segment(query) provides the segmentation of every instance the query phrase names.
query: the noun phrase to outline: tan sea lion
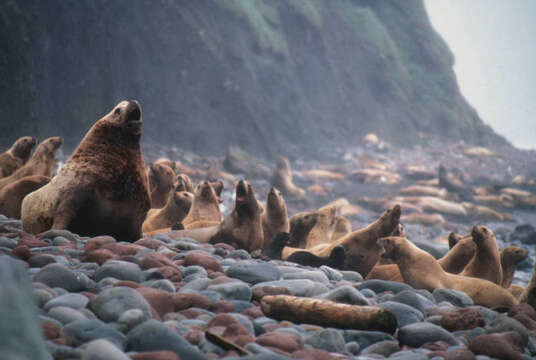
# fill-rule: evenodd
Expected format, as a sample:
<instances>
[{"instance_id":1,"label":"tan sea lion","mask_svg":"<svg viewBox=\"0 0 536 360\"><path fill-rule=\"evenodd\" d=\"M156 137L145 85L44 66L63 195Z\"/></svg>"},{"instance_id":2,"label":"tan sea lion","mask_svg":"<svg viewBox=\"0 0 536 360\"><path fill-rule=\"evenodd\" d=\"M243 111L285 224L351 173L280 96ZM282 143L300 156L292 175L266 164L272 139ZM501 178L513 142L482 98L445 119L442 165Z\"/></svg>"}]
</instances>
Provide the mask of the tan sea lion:
<instances>
[{"instance_id":1,"label":"tan sea lion","mask_svg":"<svg viewBox=\"0 0 536 360\"><path fill-rule=\"evenodd\" d=\"M478 220L485 221L509 221L513 219L511 215L503 213L500 213L488 207L467 202L463 202L462 205L466 211L468 217Z\"/></svg>"},{"instance_id":2,"label":"tan sea lion","mask_svg":"<svg viewBox=\"0 0 536 360\"><path fill-rule=\"evenodd\" d=\"M336 213L336 206L329 205L321 208L316 211L318 218L315 224L307 236L305 242L305 248L308 249L318 245L327 243L331 242L330 233L330 229L334 222L335 217Z\"/></svg>"},{"instance_id":3,"label":"tan sea lion","mask_svg":"<svg viewBox=\"0 0 536 360\"><path fill-rule=\"evenodd\" d=\"M193 196L191 193L183 191L180 192L176 191L171 191L168 195L168 199L165 206L160 209L151 209L147 214L147 216L142 226L142 231L145 233L156 230L170 227L177 223L182 221L187 215L190 209L193 200Z\"/></svg>"},{"instance_id":4,"label":"tan sea lion","mask_svg":"<svg viewBox=\"0 0 536 360\"><path fill-rule=\"evenodd\" d=\"M217 198L218 203L222 203L223 201L221 198L221 194L224 188L224 184L221 180L217 180L215 181L211 181L210 183L214 190Z\"/></svg>"},{"instance_id":5,"label":"tan sea lion","mask_svg":"<svg viewBox=\"0 0 536 360\"><path fill-rule=\"evenodd\" d=\"M515 271L518 265L521 261L525 260L528 255L528 251L522 248L515 246L507 246L500 251L500 258L503 275L502 284L501 282L502 287L507 288L511 287Z\"/></svg>"},{"instance_id":6,"label":"tan sea lion","mask_svg":"<svg viewBox=\"0 0 536 360\"><path fill-rule=\"evenodd\" d=\"M476 246L476 250L475 254L469 263L460 274L463 276L474 277L488 280L496 284L501 285L502 283L502 269L499 251L497 247L497 243L493 232L485 226L474 226L471 232L472 238Z\"/></svg>"},{"instance_id":7,"label":"tan sea lion","mask_svg":"<svg viewBox=\"0 0 536 360\"><path fill-rule=\"evenodd\" d=\"M186 224L188 225L183 225L183 229L191 230L192 229L197 229L207 227L211 227L219 225L222 222L220 221L201 220Z\"/></svg>"},{"instance_id":8,"label":"tan sea lion","mask_svg":"<svg viewBox=\"0 0 536 360\"><path fill-rule=\"evenodd\" d=\"M167 166L173 170L175 173L176 167L176 163L173 161L167 158L160 158L153 162L155 164L162 164Z\"/></svg>"},{"instance_id":9,"label":"tan sea lion","mask_svg":"<svg viewBox=\"0 0 536 360\"><path fill-rule=\"evenodd\" d=\"M474 195L474 199L477 203L488 206L496 207L513 208L515 203L513 198L509 195L505 194L501 194L499 195Z\"/></svg>"},{"instance_id":10,"label":"tan sea lion","mask_svg":"<svg viewBox=\"0 0 536 360\"><path fill-rule=\"evenodd\" d=\"M352 232L331 243L318 245L307 250L318 257L327 257L336 246L342 245L346 249L345 264L344 269L358 271L365 278L377 262L379 258L381 248L377 243L377 239L390 235L398 226L401 213L401 209L399 205L395 206L387 210L375 221L364 228ZM303 249L286 247L283 252L283 259L288 258L293 252L300 251Z\"/></svg>"},{"instance_id":11,"label":"tan sea lion","mask_svg":"<svg viewBox=\"0 0 536 360\"><path fill-rule=\"evenodd\" d=\"M151 205L148 181L145 165L141 152L140 142L142 122L140 104L135 101L122 101L112 111L96 122L83 139L57 175L48 184L25 197L22 204L22 226L25 231L35 234L51 229L66 229L83 236L111 235L119 241L134 241L140 239L142 223Z\"/></svg>"},{"instance_id":12,"label":"tan sea lion","mask_svg":"<svg viewBox=\"0 0 536 360\"><path fill-rule=\"evenodd\" d=\"M335 217L333 228L333 231L330 238L332 242L337 240L343 236L351 232L352 230L352 226L350 221L343 216L339 215Z\"/></svg>"},{"instance_id":13,"label":"tan sea lion","mask_svg":"<svg viewBox=\"0 0 536 360\"><path fill-rule=\"evenodd\" d=\"M198 185L195 191L192 205L188 214L182 222L185 227L189 224L200 221L214 221L221 222L221 212L219 206L219 199L212 185L207 181L201 181Z\"/></svg>"},{"instance_id":14,"label":"tan sea lion","mask_svg":"<svg viewBox=\"0 0 536 360\"><path fill-rule=\"evenodd\" d=\"M289 160L285 157L279 157L277 163L276 167L274 170L270 181L272 186L279 189L287 198L303 198L305 195L305 191L294 184L292 180L293 178L292 171Z\"/></svg>"},{"instance_id":15,"label":"tan sea lion","mask_svg":"<svg viewBox=\"0 0 536 360\"><path fill-rule=\"evenodd\" d=\"M535 263L532 276L527 285L519 297L519 303L527 303L536 309L536 263ZM520 290L514 285L511 286L511 291L516 294Z\"/></svg>"},{"instance_id":16,"label":"tan sea lion","mask_svg":"<svg viewBox=\"0 0 536 360\"><path fill-rule=\"evenodd\" d=\"M0 178L2 178L10 175L25 164L30 157L32 149L36 144L36 139L30 136L26 136L20 138L6 151L0 155Z\"/></svg>"},{"instance_id":17,"label":"tan sea lion","mask_svg":"<svg viewBox=\"0 0 536 360\"><path fill-rule=\"evenodd\" d=\"M176 191L185 191L189 192L193 194L195 193L195 190L192 182L189 176L186 174L180 173L182 174L177 175L176 179L176 183L175 187Z\"/></svg>"},{"instance_id":18,"label":"tan sea lion","mask_svg":"<svg viewBox=\"0 0 536 360\"><path fill-rule=\"evenodd\" d=\"M265 209L262 215L263 239L264 239L263 250L266 253L269 243L277 233L283 232L288 233L290 229L289 220L285 201L280 191L272 187L267 195Z\"/></svg>"},{"instance_id":19,"label":"tan sea lion","mask_svg":"<svg viewBox=\"0 0 536 360\"><path fill-rule=\"evenodd\" d=\"M174 189L175 183L175 173L170 167L161 163L152 163L149 169L148 175L151 194L151 208L158 209L165 206L170 192Z\"/></svg>"},{"instance_id":20,"label":"tan sea lion","mask_svg":"<svg viewBox=\"0 0 536 360\"><path fill-rule=\"evenodd\" d=\"M440 189L436 187L431 186L417 185L413 185L408 187L400 189L399 193L406 196L432 196L441 198L445 198L448 192L444 189Z\"/></svg>"},{"instance_id":21,"label":"tan sea lion","mask_svg":"<svg viewBox=\"0 0 536 360\"><path fill-rule=\"evenodd\" d=\"M318 220L319 216L316 212L304 212L293 215L289 220L289 234L290 232L289 246L299 248L305 248L306 240L311 230L316 224Z\"/></svg>"},{"instance_id":22,"label":"tan sea lion","mask_svg":"<svg viewBox=\"0 0 536 360\"><path fill-rule=\"evenodd\" d=\"M445 224L446 222L445 218L441 214L437 214L417 213L415 212L401 217L401 222L411 224L418 224L426 226L432 226Z\"/></svg>"},{"instance_id":23,"label":"tan sea lion","mask_svg":"<svg viewBox=\"0 0 536 360\"><path fill-rule=\"evenodd\" d=\"M39 144L27 163L10 175L0 179L0 190L8 184L12 183L24 177L36 175L51 177L54 169L56 152L63 143L63 139L60 137L52 137L44 140Z\"/></svg>"},{"instance_id":24,"label":"tan sea lion","mask_svg":"<svg viewBox=\"0 0 536 360\"><path fill-rule=\"evenodd\" d=\"M379 245L384 249L381 257L387 257L395 262L398 266L405 283L417 289L425 289L431 292L436 289L442 288L452 289L464 292L471 297L475 304L485 306L490 308L495 307L512 307L517 303L516 299L505 289L498 285L487 280L447 273L443 269L431 254L425 251L420 249L405 238L401 237L388 237L378 240Z\"/></svg>"},{"instance_id":25,"label":"tan sea lion","mask_svg":"<svg viewBox=\"0 0 536 360\"><path fill-rule=\"evenodd\" d=\"M0 190L0 213L10 218L20 219L21 215L21 205L23 200L26 195L40 188L45 185L51 180L49 176L34 175L32 176L24 177L9 184Z\"/></svg>"}]
</instances>

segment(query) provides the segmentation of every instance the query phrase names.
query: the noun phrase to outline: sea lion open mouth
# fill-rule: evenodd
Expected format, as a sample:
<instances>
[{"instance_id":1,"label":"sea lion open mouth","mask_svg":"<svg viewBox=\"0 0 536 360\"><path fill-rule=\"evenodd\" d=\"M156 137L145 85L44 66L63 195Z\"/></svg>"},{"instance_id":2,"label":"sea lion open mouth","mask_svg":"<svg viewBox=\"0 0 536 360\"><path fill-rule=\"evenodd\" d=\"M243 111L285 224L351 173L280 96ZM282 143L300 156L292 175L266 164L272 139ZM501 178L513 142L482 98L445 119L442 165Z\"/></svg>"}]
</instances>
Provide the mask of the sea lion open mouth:
<instances>
[{"instance_id":1,"label":"sea lion open mouth","mask_svg":"<svg viewBox=\"0 0 536 360\"><path fill-rule=\"evenodd\" d=\"M242 180L237 184L236 189L236 202L239 203L243 203L243 202L247 201L247 190L246 183Z\"/></svg>"},{"instance_id":2,"label":"sea lion open mouth","mask_svg":"<svg viewBox=\"0 0 536 360\"><path fill-rule=\"evenodd\" d=\"M125 110L126 114L125 117L125 121L129 123L140 123L141 125L141 107L137 101L130 101Z\"/></svg>"}]
</instances>

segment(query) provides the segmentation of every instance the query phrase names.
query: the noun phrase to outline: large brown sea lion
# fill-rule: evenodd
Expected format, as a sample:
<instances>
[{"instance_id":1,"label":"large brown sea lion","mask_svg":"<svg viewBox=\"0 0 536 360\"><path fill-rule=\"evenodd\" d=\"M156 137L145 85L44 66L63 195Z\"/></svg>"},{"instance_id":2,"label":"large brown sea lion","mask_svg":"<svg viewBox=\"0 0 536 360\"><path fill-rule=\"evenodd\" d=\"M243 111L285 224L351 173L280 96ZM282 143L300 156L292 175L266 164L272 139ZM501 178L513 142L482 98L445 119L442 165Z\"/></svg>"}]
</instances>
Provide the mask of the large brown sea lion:
<instances>
[{"instance_id":1,"label":"large brown sea lion","mask_svg":"<svg viewBox=\"0 0 536 360\"><path fill-rule=\"evenodd\" d=\"M515 246L507 246L500 251L500 255L501 265L503 273L503 277L501 285L505 288L509 288L512 284L512 279L513 281L515 271L519 263L526 259L528 255L528 251L522 248Z\"/></svg>"},{"instance_id":2,"label":"large brown sea lion","mask_svg":"<svg viewBox=\"0 0 536 360\"><path fill-rule=\"evenodd\" d=\"M195 191L192 205L188 214L182 222L185 227L190 224L201 221L221 222L221 212L219 206L219 198L211 184L207 181L201 181L198 185Z\"/></svg>"},{"instance_id":3,"label":"large brown sea lion","mask_svg":"<svg viewBox=\"0 0 536 360\"><path fill-rule=\"evenodd\" d=\"M175 181L175 174L172 168L162 163L154 163L150 166L148 175L151 195L151 208L158 209L164 207L167 201L169 193L174 189Z\"/></svg>"},{"instance_id":4,"label":"large brown sea lion","mask_svg":"<svg viewBox=\"0 0 536 360\"><path fill-rule=\"evenodd\" d=\"M142 231L145 233L160 229L171 227L184 219L189 211L193 200L193 196L191 193L183 191L180 192L176 191L171 191L168 196L168 200L165 206L160 209L151 209L147 214L147 216L142 226Z\"/></svg>"},{"instance_id":5,"label":"large brown sea lion","mask_svg":"<svg viewBox=\"0 0 536 360\"><path fill-rule=\"evenodd\" d=\"M23 200L26 195L40 188L45 185L51 180L49 176L35 175L22 178L7 185L0 190L0 213L10 218L20 219L21 215L21 205Z\"/></svg>"},{"instance_id":6,"label":"large brown sea lion","mask_svg":"<svg viewBox=\"0 0 536 360\"><path fill-rule=\"evenodd\" d=\"M134 241L140 238L142 223L151 204L148 181L145 165L141 152L140 141L142 124L140 104L135 101L122 101L113 110L95 123L56 176L47 185L25 197L22 206L22 224L25 231L35 234L51 229L66 229L84 236L110 235L121 241Z\"/></svg>"},{"instance_id":7,"label":"large brown sea lion","mask_svg":"<svg viewBox=\"0 0 536 360\"><path fill-rule=\"evenodd\" d=\"M2 178L10 175L25 164L30 157L32 149L36 144L36 139L30 136L26 136L20 138L6 151L0 155L0 178Z\"/></svg>"},{"instance_id":8,"label":"large brown sea lion","mask_svg":"<svg viewBox=\"0 0 536 360\"><path fill-rule=\"evenodd\" d=\"M472 238L476 246L476 250L475 254L469 263L460 274L461 276L475 277L488 280L496 284L501 285L502 283L502 269L499 251L497 245L494 233L489 229L484 226L474 226L471 232Z\"/></svg>"},{"instance_id":9,"label":"large brown sea lion","mask_svg":"<svg viewBox=\"0 0 536 360\"><path fill-rule=\"evenodd\" d=\"M44 140L40 143L26 164L21 167L9 176L0 179L0 189L11 183L12 183L24 177L36 175L51 177L54 169L56 152L63 143L63 139L60 137L52 137Z\"/></svg>"},{"instance_id":10,"label":"large brown sea lion","mask_svg":"<svg viewBox=\"0 0 536 360\"><path fill-rule=\"evenodd\" d=\"M284 199L279 190L272 187L267 195L265 208L262 216L263 238L264 238L263 251L266 252L270 242L277 233L283 232L288 233L290 228L286 204Z\"/></svg>"},{"instance_id":11,"label":"large brown sea lion","mask_svg":"<svg viewBox=\"0 0 536 360\"><path fill-rule=\"evenodd\" d=\"M375 221L364 228L352 232L331 243L322 244L306 250L319 257L325 257L329 256L335 247L341 245L345 248L346 252L344 269L358 271L365 278L377 262L380 256L381 247L377 243L377 239L390 235L398 226L401 213L400 205L396 205L392 208L387 210ZM288 258L294 252L303 250L304 249L286 247L283 252L283 259Z\"/></svg>"},{"instance_id":12,"label":"large brown sea lion","mask_svg":"<svg viewBox=\"0 0 536 360\"><path fill-rule=\"evenodd\" d=\"M271 185L279 189L286 197L290 199L295 198L303 198L305 195L305 191L294 184L292 179L293 179L292 171L289 160L285 157L279 157L277 163L276 167L273 172L271 179Z\"/></svg>"},{"instance_id":13,"label":"large brown sea lion","mask_svg":"<svg viewBox=\"0 0 536 360\"><path fill-rule=\"evenodd\" d=\"M517 303L516 299L505 289L498 285L487 280L476 278L462 276L445 272L433 256L425 251L420 249L405 238L401 237L389 237L378 240L379 245L384 249L382 257L387 257L396 263L404 280L404 282L417 289L424 289L431 291L440 288L447 288L465 292L466 294L470 296L475 304L490 307L512 307Z\"/></svg>"}]
</instances>

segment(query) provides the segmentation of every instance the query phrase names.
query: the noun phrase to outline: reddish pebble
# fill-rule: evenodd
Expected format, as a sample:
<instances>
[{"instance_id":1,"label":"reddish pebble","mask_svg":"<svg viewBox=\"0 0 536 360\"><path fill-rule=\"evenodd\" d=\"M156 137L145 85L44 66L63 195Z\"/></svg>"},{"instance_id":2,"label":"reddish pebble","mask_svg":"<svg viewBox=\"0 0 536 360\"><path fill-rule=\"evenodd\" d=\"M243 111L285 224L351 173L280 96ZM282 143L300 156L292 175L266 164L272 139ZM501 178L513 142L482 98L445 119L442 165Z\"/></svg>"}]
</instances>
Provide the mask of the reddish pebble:
<instances>
[{"instance_id":1,"label":"reddish pebble","mask_svg":"<svg viewBox=\"0 0 536 360\"><path fill-rule=\"evenodd\" d=\"M228 314L217 314L208 323L205 328L206 330L210 330L220 335L226 339L240 346L244 346L249 343L254 341L254 338L245 327L241 324L232 316Z\"/></svg>"},{"instance_id":2,"label":"reddish pebble","mask_svg":"<svg viewBox=\"0 0 536 360\"><path fill-rule=\"evenodd\" d=\"M291 354L292 359L301 360L334 360L338 358L324 350L318 349L309 348L307 349L303 349L295 352Z\"/></svg>"},{"instance_id":3,"label":"reddish pebble","mask_svg":"<svg viewBox=\"0 0 536 360\"><path fill-rule=\"evenodd\" d=\"M84 248L85 251L92 251L101 248L103 245L111 243L116 243L116 241L113 237L109 236L98 236L88 240Z\"/></svg>"},{"instance_id":4,"label":"reddish pebble","mask_svg":"<svg viewBox=\"0 0 536 360\"><path fill-rule=\"evenodd\" d=\"M441 326L447 330L451 332L462 330L467 330L475 328L484 326L485 322L479 311L477 309L465 308L456 309L447 313L442 317L441 322Z\"/></svg>"},{"instance_id":5,"label":"reddish pebble","mask_svg":"<svg viewBox=\"0 0 536 360\"><path fill-rule=\"evenodd\" d=\"M112 252L106 249L99 249L92 251L85 256L82 260L84 262L91 262L98 263L100 266L109 260L114 259L117 257Z\"/></svg>"},{"instance_id":6,"label":"reddish pebble","mask_svg":"<svg viewBox=\"0 0 536 360\"><path fill-rule=\"evenodd\" d=\"M210 256L197 252L190 252L184 259L184 266L198 265L204 268L208 271L224 272L221 266L218 261L214 258Z\"/></svg>"},{"instance_id":7,"label":"reddish pebble","mask_svg":"<svg viewBox=\"0 0 536 360\"><path fill-rule=\"evenodd\" d=\"M168 313L173 312L175 307L172 293L165 291L147 287L139 287L135 289L147 300L147 301L155 310L159 315L161 317Z\"/></svg>"},{"instance_id":8,"label":"reddish pebble","mask_svg":"<svg viewBox=\"0 0 536 360\"><path fill-rule=\"evenodd\" d=\"M520 360L525 345L520 334L516 332L511 331L507 332L481 335L472 340L468 348L476 355L486 355L493 358L508 360Z\"/></svg>"},{"instance_id":9,"label":"reddish pebble","mask_svg":"<svg viewBox=\"0 0 536 360\"><path fill-rule=\"evenodd\" d=\"M271 332L260 336L255 341L258 345L269 347L274 347L284 351L290 353L297 351L303 347L303 344L300 338L294 334L286 333Z\"/></svg>"},{"instance_id":10,"label":"reddish pebble","mask_svg":"<svg viewBox=\"0 0 536 360\"><path fill-rule=\"evenodd\" d=\"M178 355L177 356L174 352L168 351L152 351L150 352L143 352L129 355L132 360L181 360Z\"/></svg>"},{"instance_id":11,"label":"reddish pebble","mask_svg":"<svg viewBox=\"0 0 536 360\"><path fill-rule=\"evenodd\" d=\"M212 306L212 311L215 313L229 313L234 311L234 307L233 304L227 301L217 301L219 302L215 302Z\"/></svg>"},{"instance_id":12,"label":"reddish pebble","mask_svg":"<svg viewBox=\"0 0 536 360\"><path fill-rule=\"evenodd\" d=\"M57 324L51 321L45 321L41 323L41 328L43 335L45 339L50 340L60 337L60 333L61 329Z\"/></svg>"},{"instance_id":13,"label":"reddish pebble","mask_svg":"<svg viewBox=\"0 0 536 360\"><path fill-rule=\"evenodd\" d=\"M29 247L24 245L19 245L12 250L11 255L25 261L29 259L31 255L31 253Z\"/></svg>"},{"instance_id":14,"label":"reddish pebble","mask_svg":"<svg viewBox=\"0 0 536 360\"><path fill-rule=\"evenodd\" d=\"M178 311L183 310L194 306L200 308L205 309L209 309L211 305L210 300L206 296L199 294L191 294L173 293L173 300L175 309L173 310Z\"/></svg>"},{"instance_id":15,"label":"reddish pebble","mask_svg":"<svg viewBox=\"0 0 536 360\"><path fill-rule=\"evenodd\" d=\"M144 238L133 243L133 244L143 246L149 248L153 250L157 250L159 247L163 246L167 245L166 244L160 241L154 239Z\"/></svg>"},{"instance_id":16,"label":"reddish pebble","mask_svg":"<svg viewBox=\"0 0 536 360\"><path fill-rule=\"evenodd\" d=\"M151 253L147 255L141 260L140 265L141 269L145 270L153 268L159 268L165 266L175 267L176 269L176 266L169 258L162 254L156 253Z\"/></svg>"}]
</instances>

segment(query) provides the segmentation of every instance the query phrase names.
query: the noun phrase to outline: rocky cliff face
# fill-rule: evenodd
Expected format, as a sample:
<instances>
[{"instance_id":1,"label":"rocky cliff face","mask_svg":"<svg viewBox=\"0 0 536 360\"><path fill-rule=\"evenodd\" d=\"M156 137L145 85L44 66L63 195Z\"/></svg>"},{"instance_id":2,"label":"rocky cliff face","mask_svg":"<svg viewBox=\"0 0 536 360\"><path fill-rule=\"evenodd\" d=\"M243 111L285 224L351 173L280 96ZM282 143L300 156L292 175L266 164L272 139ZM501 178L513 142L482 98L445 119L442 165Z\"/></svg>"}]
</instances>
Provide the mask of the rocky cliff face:
<instances>
[{"instance_id":1,"label":"rocky cliff face","mask_svg":"<svg viewBox=\"0 0 536 360\"><path fill-rule=\"evenodd\" d=\"M505 141L484 124L460 94L453 70L454 56L431 26L422 1L352 0L73 0L51 1L25 0L0 2L0 39L5 49L0 55L0 110L3 118L0 127L0 142L6 145L19 135L65 135L67 147L76 145L90 125L120 100L134 98L140 100L144 111L144 141L171 144L201 153L221 153L228 145L238 145L259 155L272 156L295 149L314 155L320 149L355 143L363 134L372 131L394 143L411 144L419 141L419 133L455 138L478 144Z\"/></svg>"}]
</instances>

